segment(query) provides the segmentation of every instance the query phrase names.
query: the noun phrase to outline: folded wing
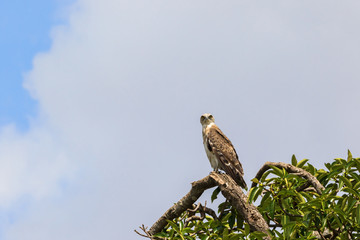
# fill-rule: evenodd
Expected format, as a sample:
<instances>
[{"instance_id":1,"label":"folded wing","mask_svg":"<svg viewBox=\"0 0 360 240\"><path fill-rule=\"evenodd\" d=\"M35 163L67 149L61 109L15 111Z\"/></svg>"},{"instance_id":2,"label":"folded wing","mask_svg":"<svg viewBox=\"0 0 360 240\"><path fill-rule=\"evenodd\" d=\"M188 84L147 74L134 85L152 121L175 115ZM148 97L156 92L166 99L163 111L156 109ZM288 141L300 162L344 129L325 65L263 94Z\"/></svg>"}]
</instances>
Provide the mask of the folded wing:
<instances>
[{"instance_id":1,"label":"folded wing","mask_svg":"<svg viewBox=\"0 0 360 240\"><path fill-rule=\"evenodd\" d=\"M243 188L248 188L243 178L244 172L241 163L239 162L237 153L231 142L219 128L215 125L213 125L208 133L207 139L207 143L213 154L215 155L219 162L219 168L224 171L229 175Z\"/></svg>"}]
</instances>

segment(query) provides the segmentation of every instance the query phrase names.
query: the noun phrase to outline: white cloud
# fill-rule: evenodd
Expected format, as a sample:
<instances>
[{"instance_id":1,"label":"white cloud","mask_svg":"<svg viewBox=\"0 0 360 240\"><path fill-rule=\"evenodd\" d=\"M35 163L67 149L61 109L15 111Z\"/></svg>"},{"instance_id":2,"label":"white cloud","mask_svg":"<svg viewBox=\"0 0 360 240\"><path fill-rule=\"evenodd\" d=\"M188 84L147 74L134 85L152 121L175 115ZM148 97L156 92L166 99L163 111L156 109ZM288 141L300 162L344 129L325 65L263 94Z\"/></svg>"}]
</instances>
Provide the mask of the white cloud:
<instances>
[{"instance_id":1,"label":"white cloud","mask_svg":"<svg viewBox=\"0 0 360 240\"><path fill-rule=\"evenodd\" d=\"M69 177L74 169L67 157L65 152L62 151L61 144L54 139L54 135L50 130L37 127L25 134L18 133L13 126L10 125L2 128L0 139L0 159L1 163L0 174L0 205L3 207L11 207L14 202L25 195L29 195L36 200L38 200L50 195L59 194L60 181L64 178Z\"/></svg>"},{"instance_id":2,"label":"white cloud","mask_svg":"<svg viewBox=\"0 0 360 240\"><path fill-rule=\"evenodd\" d=\"M99 1L83 0L77 3L69 17L69 25L54 28L52 49L35 57L33 70L27 75L25 84L39 103L39 120L28 133L20 135L9 126L0 134L0 158L4 166L1 170L0 204L7 206L26 193L35 199L23 214L4 230L5 239L138 239L132 230L142 224L150 225L174 202L187 192L192 181L202 178L211 170L202 148L199 116L205 112L213 112L221 128L231 138L239 153L245 170L245 178L249 181L265 161L289 161L292 153L311 158L318 166L334 157L344 156L347 148L353 149L354 155L360 154L357 142L360 130L356 120L359 116L359 71L357 67L360 35L355 25L359 17L353 6L357 2L341 3L327 3L327 12L320 6L307 6L303 3L270 4L230 1L225 4L213 1L165 3L158 1ZM60 185L64 179L68 183L65 188Z\"/></svg>"}]
</instances>

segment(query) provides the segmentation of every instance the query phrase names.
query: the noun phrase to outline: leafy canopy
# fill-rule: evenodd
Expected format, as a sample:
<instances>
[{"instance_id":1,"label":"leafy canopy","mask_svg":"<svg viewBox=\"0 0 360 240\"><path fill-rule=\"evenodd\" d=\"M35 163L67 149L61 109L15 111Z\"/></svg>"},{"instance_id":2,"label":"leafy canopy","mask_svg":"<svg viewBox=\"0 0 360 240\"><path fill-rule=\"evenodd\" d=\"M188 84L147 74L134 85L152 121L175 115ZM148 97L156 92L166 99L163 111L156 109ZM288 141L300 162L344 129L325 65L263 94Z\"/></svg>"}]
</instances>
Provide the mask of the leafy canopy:
<instances>
[{"instance_id":1,"label":"leafy canopy","mask_svg":"<svg viewBox=\"0 0 360 240\"><path fill-rule=\"evenodd\" d=\"M261 179L252 179L258 185L250 189L248 202L258 203L258 209L270 227L269 233L273 239L360 239L360 158L353 158L349 150L347 159L336 158L333 162L325 164L326 169L317 169L305 159L298 161L295 156L292 157L291 164L307 171L316 177L325 188L322 194L318 194L312 186L306 185L306 180L298 175L289 173L284 169L273 167L262 175ZM171 239L192 240L199 239L203 240L218 239L224 240L243 239L263 239L264 233L250 231L250 227L231 205L226 201L218 205L218 212L216 216L206 213L200 207L196 212L186 211L178 218L168 222L167 226L155 236L164 239ZM217 187L211 197L212 202L216 198L220 191ZM193 217L195 213L201 216Z\"/></svg>"}]
</instances>

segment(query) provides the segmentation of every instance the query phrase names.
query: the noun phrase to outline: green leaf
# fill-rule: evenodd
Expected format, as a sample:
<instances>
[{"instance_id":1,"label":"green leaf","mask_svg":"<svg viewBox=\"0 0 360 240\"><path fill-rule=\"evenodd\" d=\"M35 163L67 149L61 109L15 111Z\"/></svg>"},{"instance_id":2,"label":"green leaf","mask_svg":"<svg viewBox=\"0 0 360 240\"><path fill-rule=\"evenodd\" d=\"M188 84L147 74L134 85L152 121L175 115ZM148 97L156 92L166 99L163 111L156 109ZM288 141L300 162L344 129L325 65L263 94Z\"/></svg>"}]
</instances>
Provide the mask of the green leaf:
<instances>
[{"instance_id":1,"label":"green leaf","mask_svg":"<svg viewBox=\"0 0 360 240\"><path fill-rule=\"evenodd\" d=\"M251 236L257 237L255 238L259 240L265 239L263 238L267 235L266 234L261 232L255 231L253 232L252 232ZM251 239L253 239L252 237Z\"/></svg>"},{"instance_id":2,"label":"green leaf","mask_svg":"<svg viewBox=\"0 0 360 240\"><path fill-rule=\"evenodd\" d=\"M162 232L158 233L157 233L152 236L157 237L161 237L166 238L164 237L169 237L169 234Z\"/></svg>"},{"instance_id":3,"label":"green leaf","mask_svg":"<svg viewBox=\"0 0 360 240\"><path fill-rule=\"evenodd\" d=\"M360 203L358 206L357 204L356 213L356 221L359 226L360 224Z\"/></svg>"},{"instance_id":4,"label":"green leaf","mask_svg":"<svg viewBox=\"0 0 360 240\"><path fill-rule=\"evenodd\" d=\"M275 201L271 201L270 204L269 209L270 207L270 209L269 213L271 218L273 219L274 218L275 206Z\"/></svg>"},{"instance_id":5,"label":"green leaf","mask_svg":"<svg viewBox=\"0 0 360 240\"><path fill-rule=\"evenodd\" d=\"M357 190L360 186L360 181L356 183L353 187L354 190Z\"/></svg>"},{"instance_id":6,"label":"green leaf","mask_svg":"<svg viewBox=\"0 0 360 240\"><path fill-rule=\"evenodd\" d=\"M353 209L353 208L357 202L357 200L353 198L350 197L348 203L347 210L346 208L346 212L349 216L349 214Z\"/></svg>"},{"instance_id":7,"label":"green leaf","mask_svg":"<svg viewBox=\"0 0 360 240\"><path fill-rule=\"evenodd\" d=\"M341 172L339 171L332 170L328 175L327 177L328 179L329 180L335 176L336 176Z\"/></svg>"},{"instance_id":8,"label":"green leaf","mask_svg":"<svg viewBox=\"0 0 360 240\"><path fill-rule=\"evenodd\" d=\"M352 188L352 184L350 180L349 179L344 177L345 176L339 176L340 179L344 182L347 187Z\"/></svg>"},{"instance_id":9,"label":"green leaf","mask_svg":"<svg viewBox=\"0 0 360 240\"><path fill-rule=\"evenodd\" d=\"M184 237L186 238L184 239L193 240L197 240L193 237L188 235Z\"/></svg>"},{"instance_id":10,"label":"green leaf","mask_svg":"<svg viewBox=\"0 0 360 240\"><path fill-rule=\"evenodd\" d=\"M359 172L360 172L360 160L356 158L357 159L353 159L355 160L356 167Z\"/></svg>"},{"instance_id":11,"label":"green leaf","mask_svg":"<svg viewBox=\"0 0 360 240\"><path fill-rule=\"evenodd\" d=\"M278 176L280 177L284 177L283 172L282 170L275 166L270 166L272 165L268 166L273 169L273 173Z\"/></svg>"},{"instance_id":12,"label":"green leaf","mask_svg":"<svg viewBox=\"0 0 360 240\"><path fill-rule=\"evenodd\" d=\"M263 189L263 187L255 187L251 189L250 192L248 202L251 203L255 201L256 201L257 198L261 193Z\"/></svg>"},{"instance_id":13,"label":"green leaf","mask_svg":"<svg viewBox=\"0 0 360 240\"><path fill-rule=\"evenodd\" d=\"M228 212L225 216L225 217L222 218L222 222L225 224L227 224L229 217L230 219L231 213L232 212Z\"/></svg>"},{"instance_id":14,"label":"green leaf","mask_svg":"<svg viewBox=\"0 0 360 240\"><path fill-rule=\"evenodd\" d=\"M351 194L356 197L360 197L360 196L359 192L354 190L350 188L344 187L346 188L342 189L342 191L347 192Z\"/></svg>"},{"instance_id":15,"label":"green leaf","mask_svg":"<svg viewBox=\"0 0 360 240\"><path fill-rule=\"evenodd\" d=\"M211 202L213 202L216 198L217 200L217 197L220 191L220 187L217 187L213 192L211 196Z\"/></svg>"},{"instance_id":16,"label":"green leaf","mask_svg":"<svg viewBox=\"0 0 360 240\"><path fill-rule=\"evenodd\" d=\"M349 149L348 150L348 155L347 160L348 162L352 160L352 158L353 158L351 153Z\"/></svg>"},{"instance_id":17,"label":"green leaf","mask_svg":"<svg viewBox=\"0 0 360 240\"><path fill-rule=\"evenodd\" d=\"M357 164L353 161L349 161L345 166L345 167L347 170L351 170L352 167L356 165Z\"/></svg>"},{"instance_id":18,"label":"green leaf","mask_svg":"<svg viewBox=\"0 0 360 240\"><path fill-rule=\"evenodd\" d=\"M281 221L281 223L283 226L289 223L290 221L290 220L289 216L285 215L283 215Z\"/></svg>"},{"instance_id":19,"label":"green leaf","mask_svg":"<svg viewBox=\"0 0 360 240\"><path fill-rule=\"evenodd\" d=\"M338 216L341 220L341 221L345 222L347 217L345 212L341 209L339 207L335 207L334 210L338 215Z\"/></svg>"},{"instance_id":20,"label":"green leaf","mask_svg":"<svg viewBox=\"0 0 360 240\"><path fill-rule=\"evenodd\" d=\"M308 172L312 174L313 175L315 175L315 167L312 165L308 163Z\"/></svg>"},{"instance_id":21,"label":"green leaf","mask_svg":"<svg viewBox=\"0 0 360 240\"><path fill-rule=\"evenodd\" d=\"M300 161L297 165L298 168L302 168L309 160L310 159L304 159Z\"/></svg>"},{"instance_id":22,"label":"green leaf","mask_svg":"<svg viewBox=\"0 0 360 240\"><path fill-rule=\"evenodd\" d=\"M253 202L253 199L255 195L256 190L260 187L256 186L258 187L251 188L249 194L248 202L250 203Z\"/></svg>"},{"instance_id":23,"label":"green leaf","mask_svg":"<svg viewBox=\"0 0 360 240\"><path fill-rule=\"evenodd\" d=\"M315 209L320 209L322 208L322 204L320 203L323 202L319 199L314 199L308 202L308 207ZM303 192L302 195L304 196Z\"/></svg>"},{"instance_id":24,"label":"green leaf","mask_svg":"<svg viewBox=\"0 0 360 240\"><path fill-rule=\"evenodd\" d=\"M230 240L236 240L243 239L240 237L244 237L242 236L244 235L240 234L231 233L231 235Z\"/></svg>"},{"instance_id":25,"label":"green leaf","mask_svg":"<svg viewBox=\"0 0 360 240\"><path fill-rule=\"evenodd\" d=\"M326 163L324 164L328 170L331 170L332 166L330 163Z\"/></svg>"},{"instance_id":26,"label":"green leaf","mask_svg":"<svg viewBox=\"0 0 360 240\"><path fill-rule=\"evenodd\" d=\"M358 170L351 170L349 173L350 176L354 179L356 183L360 182L360 176L355 172Z\"/></svg>"},{"instance_id":27,"label":"green leaf","mask_svg":"<svg viewBox=\"0 0 360 240\"><path fill-rule=\"evenodd\" d=\"M265 181L267 177L267 176L272 172L268 171L264 173L261 178L261 182L265 182ZM359 162L359 167L360 165L360 160Z\"/></svg>"},{"instance_id":28,"label":"green leaf","mask_svg":"<svg viewBox=\"0 0 360 240\"><path fill-rule=\"evenodd\" d=\"M171 221L167 220L168 223L175 231L179 232L180 230L176 223L175 223Z\"/></svg>"},{"instance_id":29,"label":"green leaf","mask_svg":"<svg viewBox=\"0 0 360 240\"><path fill-rule=\"evenodd\" d=\"M306 198L307 201L310 201L314 199L312 197L309 193L305 192L300 192L301 195L305 198Z\"/></svg>"},{"instance_id":30,"label":"green leaf","mask_svg":"<svg viewBox=\"0 0 360 240\"><path fill-rule=\"evenodd\" d=\"M271 196L271 192L267 191L262 197L261 202L260 204L264 206L270 205L269 204L272 200L273 199L269 196Z\"/></svg>"},{"instance_id":31,"label":"green leaf","mask_svg":"<svg viewBox=\"0 0 360 240\"><path fill-rule=\"evenodd\" d=\"M332 168L332 172L338 172L338 173L342 172L342 169L343 171L345 165L346 165L346 161L344 159L345 163L345 164L340 163L341 164L334 164Z\"/></svg>"},{"instance_id":32,"label":"green leaf","mask_svg":"<svg viewBox=\"0 0 360 240\"><path fill-rule=\"evenodd\" d=\"M182 231L184 233L192 233L195 231L189 227L185 227L187 228L183 228Z\"/></svg>"},{"instance_id":33,"label":"green leaf","mask_svg":"<svg viewBox=\"0 0 360 240\"><path fill-rule=\"evenodd\" d=\"M257 184L259 183L259 180L257 178L253 178L251 181Z\"/></svg>"},{"instance_id":34,"label":"green leaf","mask_svg":"<svg viewBox=\"0 0 360 240\"><path fill-rule=\"evenodd\" d=\"M294 154L293 153L291 160L291 162L293 166L297 166L297 160Z\"/></svg>"},{"instance_id":35,"label":"green leaf","mask_svg":"<svg viewBox=\"0 0 360 240\"><path fill-rule=\"evenodd\" d=\"M223 232L223 240L228 240L229 238L228 239L229 232L227 228L225 228Z\"/></svg>"},{"instance_id":36,"label":"green leaf","mask_svg":"<svg viewBox=\"0 0 360 240\"><path fill-rule=\"evenodd\" d=\"M229 202L225 201L227 202L224 202L220 204L219 203L218 210L219 213L224 211L224 210L229 208L231 206Z\"/></svg>"},{"instance_id":37,"label":"green leaf","mask_svg":"<svg viewBox=\"0 0 360 240\"><path fill-rule=\"evenodd\" d=\"M290 219L289 216L285 215L283 215L281 221L282 226L286 226L286 225L289 227L283 227L284 229L284 237L285 239L289 239L291 232L290 230L291 226L287 225L290 223Z\"/></svg>"},{"instance_id":38,"label":"green leaf","mask_svg":"<svg viewBox=\"0 0 360 240\"><path fill-rule=\"evenodd\" d=\"M321 227L323 230L323 227L324 229L327 223L327 216L323 218L322 219Z\"/></svg>"},{"instance_id":39,"label":"green leaf","mask_svg":"<svg viewBox=\"0 0 360 240\"><path fill-rule=\"evenodd\" d=\"M245 234L246 236L249 235L250 231L250 227L248 223L245 223Z\"/></svg>"},{"instance_id":40,"label":"green leaf","mask_svg":"<svg viewBox=\"0 0 360 240\"><path fill-rule=\"evenodd\" d=\"M243 229L244 221L244 220L241 214L237 214L236 219L237 224L236 227L242 229Z\"/></svg>"},{"instance_id":41,"label":"green leaf","mask_svg":"<svg viewBox=\"0 0 360 240\"><path fill-rule=\"evenodd\" d=\"M236 218L236 214L233 212L232 212L230 217L229 218L228 222L229 224L230 229L232 229L235 223Z\"/></svg>"},{"instance_id":42,"label":"green leaf","mask_svg":"<svg viewBox=\"0 0 360 240\"><path fill-rule=\"evenodd\" d=\"M301 203L305 203L305 199L304 198L299 192L295 191L295 193L298 199Z\"/></svg>"},{"instance_id":43,"label":"green leaf","mask_svg":"<svg viewBox=\"0 0 360 240\"><path fill-rule=\"evenodd\" d=\"M179 221L179 228L182 232L184 225L185 224L181 221Z\"/></svg>"}]
</instances>

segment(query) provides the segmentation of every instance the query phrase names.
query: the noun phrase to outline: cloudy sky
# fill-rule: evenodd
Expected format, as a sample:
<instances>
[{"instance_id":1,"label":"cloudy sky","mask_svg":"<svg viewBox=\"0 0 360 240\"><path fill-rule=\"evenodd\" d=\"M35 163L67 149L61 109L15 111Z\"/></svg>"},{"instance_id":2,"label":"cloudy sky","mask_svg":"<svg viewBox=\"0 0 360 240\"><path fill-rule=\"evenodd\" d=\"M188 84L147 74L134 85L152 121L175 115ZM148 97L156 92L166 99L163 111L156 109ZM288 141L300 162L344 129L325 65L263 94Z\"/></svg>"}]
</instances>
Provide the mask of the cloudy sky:
<instances>
[{"instance_id":1,"label":"cloudy sky","mask_svg":"<svg viewBox=\"0 0 360 240\"><path fill-rule=\"evenodd\" d=\"M190 182L204 178L211 170L202 145L200 115L206 112L213 113L217 123L232 141L238 152L245 171L245 178L248 184L265 161L289 162L293 153L300 159L309 158L311 163L319 167L337 157L346 157L347 148L356 156L360 156L360 93L360 18L358 1L226 1L165 1L72 0L35 0L31 4L24 0L0 2L0 240L17 240L140 239L132 230L143 224L150 226L169 207L190 190Z\"/></svg>"}]
</instances>

